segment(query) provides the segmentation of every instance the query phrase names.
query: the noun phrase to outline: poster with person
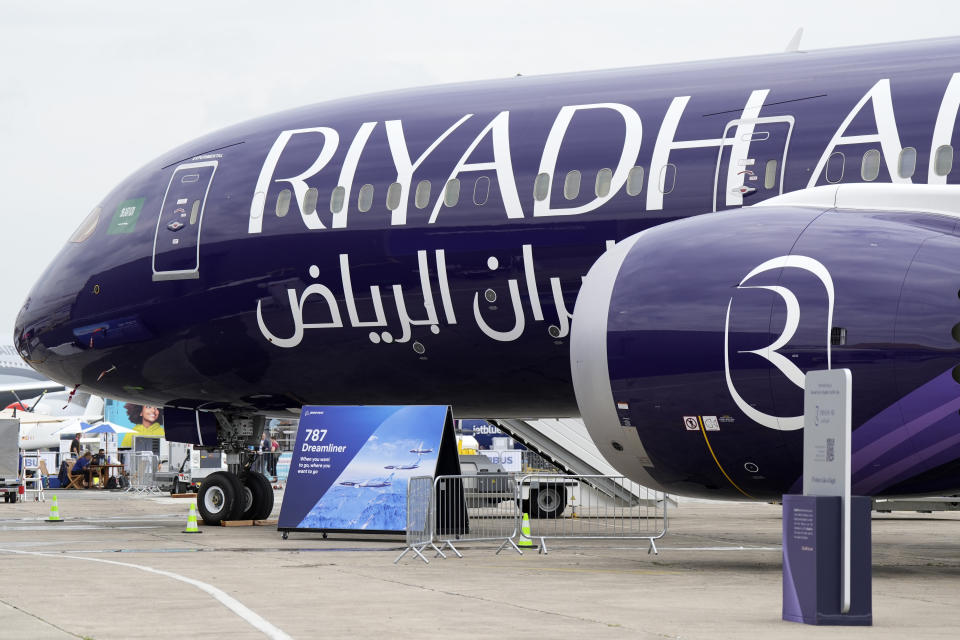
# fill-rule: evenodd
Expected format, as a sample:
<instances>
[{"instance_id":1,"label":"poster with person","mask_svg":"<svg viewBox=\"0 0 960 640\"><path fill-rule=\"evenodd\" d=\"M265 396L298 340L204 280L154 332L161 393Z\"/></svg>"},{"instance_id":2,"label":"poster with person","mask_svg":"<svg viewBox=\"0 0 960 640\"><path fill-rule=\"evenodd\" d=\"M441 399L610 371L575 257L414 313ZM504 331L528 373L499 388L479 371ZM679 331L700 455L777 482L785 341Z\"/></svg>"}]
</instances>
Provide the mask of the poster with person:
<instances>
[{"instance_id":1,"label":"poster with person","mask_svg":"<svg viewBox=\"0 0 960 640\"><path fill-rule=\"evenodd\" d=\"M111 399L106 399L104 411L106 421L126 427L134 429L134 433L120 435L119 448L133 448L134 437L143 437L160 438L164 437L163 416L162 409L154 406L123 402Z\"/></svg>"}]
</instances>

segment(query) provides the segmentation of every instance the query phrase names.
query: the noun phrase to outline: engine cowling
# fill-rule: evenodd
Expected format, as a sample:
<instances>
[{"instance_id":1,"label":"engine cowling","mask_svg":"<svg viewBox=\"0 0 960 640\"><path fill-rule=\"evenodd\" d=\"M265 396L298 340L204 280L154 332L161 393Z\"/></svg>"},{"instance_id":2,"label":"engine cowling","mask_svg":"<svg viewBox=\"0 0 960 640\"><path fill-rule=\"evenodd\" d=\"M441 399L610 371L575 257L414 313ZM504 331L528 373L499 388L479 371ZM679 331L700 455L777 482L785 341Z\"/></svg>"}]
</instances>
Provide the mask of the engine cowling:
<instances>
[{"instance_id":1,"label":"engine cowling","mask_svg":"<svg viewBox=\"0 0 960 640\"><path fill-rule=\"evenodd\" d=\"M618 243L600 258L586 277L575 308L571 339L571 361L578 404L591 436L612 465L645 484L689 496L771 499L801 489L802 455L803 375L810 370L846 367L853 372L853 491L870 495L942 492L960 488L960 388L951 371L960 361L960 331L960 240L957 217L939 214L810 206L773 205L700 216L655 227Z\"/></svg>"}]
</instances>

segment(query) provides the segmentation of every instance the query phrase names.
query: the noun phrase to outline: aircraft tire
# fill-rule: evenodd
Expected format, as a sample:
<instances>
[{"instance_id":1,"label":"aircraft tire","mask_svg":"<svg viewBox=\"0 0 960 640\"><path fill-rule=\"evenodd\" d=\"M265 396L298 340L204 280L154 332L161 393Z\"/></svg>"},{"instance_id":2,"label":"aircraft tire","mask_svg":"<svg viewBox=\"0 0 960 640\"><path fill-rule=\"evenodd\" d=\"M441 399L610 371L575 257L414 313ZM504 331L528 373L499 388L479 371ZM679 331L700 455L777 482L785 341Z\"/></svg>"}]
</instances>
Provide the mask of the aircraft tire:
<instances>
[{"instance_id":1,"label":"aircraft tire","mask_svg":"<svg viewBox=\"0 0 960 640\"><path fill-rule=\"evenodd\" d=\"M240 515L241 503L241 486L239 478L235 475L224 471L220 471L209 475L204 479L197 497L197 507L202 518L207 525L218 525L223 521L235 519Z\"/></svg>"},{"instance_id":2,"label":"aircraft tire","mask_svg":"<svg viewBox=\"0 0 960 640\"><path fill-rule=\"evenodd\" d=\"M550 485L542 485L535 493L531 491L531 505L534 509L535 513L535 517L552 519L560 517L566 507L566 491L563 485L552 484Z\"/></svg>"},{"instance_id":3,"label":"aircraft tire","mask_svg":"<svg viewBox=\"0 0 960 640\"><path fill-rule=\"evenodd\" d=\"M249 471L241 477L245 491L251 492L252 502L240 518L245 519L262 520L268 518L273 509L274 503L274 495L272 486L267 478L261 472Z\"/></svg>"}]
</instances>

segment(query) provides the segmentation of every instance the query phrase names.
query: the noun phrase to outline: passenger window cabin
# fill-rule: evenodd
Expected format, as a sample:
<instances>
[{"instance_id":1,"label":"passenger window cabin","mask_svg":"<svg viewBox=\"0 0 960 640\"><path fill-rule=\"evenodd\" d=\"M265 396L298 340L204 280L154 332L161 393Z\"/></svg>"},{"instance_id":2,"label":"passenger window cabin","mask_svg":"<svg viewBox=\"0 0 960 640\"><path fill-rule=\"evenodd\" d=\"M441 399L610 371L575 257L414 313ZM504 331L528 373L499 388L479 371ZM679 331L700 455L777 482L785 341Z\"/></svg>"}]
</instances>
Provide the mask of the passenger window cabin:
<instances>
[{"instance_id":1,"label":"passenger window cabin","mask_svg":"<svg viewBox=\"0 0 960 640\"><path fill-rule=\"evenodd\" d=\"M606 197L610 192L612 180L612 170L608 168L603 168L598 171L595 184L595 195L598 197Z\"/></svg>"},{"instance_id":2,"label":"passenger window cabin","mask_svg":"<svg viewBox=\"0 0 960 640\"><path fill-rule=\"evenodd\" d=\"M366 212L370 210L372 206L374 195L374 186L371 184L366 184L361 187L358 196L358 210L361 212Z\"/></svg>"},{"instance_id":3,"label":"passenger window cabin","mask_svg":"<svg viewBox=\"0 0 960 640\"><path fill-rule=\"evenodd\" d=\"M415 194L415 206L419 209L424 209L429 205L431 190L431 184L429 180L421 180L417 186Z\"/></svg>"},{"instance_id":4,"label":"passenger window cabin","mask_svg":"<svg viewBox=\"0 0 960 640\"><path fill-rule=\"evenodd\" d=\"M880 174L882 155L879 149L869 149L862 155L861 178L868 182L876 180ZM829 156L824 173L828 183L836 184L844 179L846 156L838 150ZM909 179L916 173L917 151L912 147L904 147L898 157L897 174L900 178ZM954 154L952 145L941 145L934 154L934 172L939 176L947 175L952 171ZM645 168L638 165L629 170L625 186L626 195L633 197L640 195L644 186ZM676 186L677 166L671 162L660 168L658 187L663 194L670 194ZM572 201L580 196L582 177L581 170L570 170L564 178L564 198ZM473 183L472 202L477 206L485 206L490 196L491 178L482 175ZM594 194L598 197L608 197L612 188L613 171L609 168L600 168L595 177ZM552 174L543 171L534 179L533 194L535 201L545 201L549 196ZM414 194L414 204L418 210L429 207L432 188L431 180L418 181ZM445 207L455 207L460 199L461 181L455 177L444 185L443 200ZM774 189L778 182L779 160L773 159L765 161L763 183L766 189ZM357 204L359 212L370 211L374 198L374 184L364 184L359 190ZM402 184L395 182L388 186L385 205L389 211L399 208L402 195ZM275 213L280 219L288 214L292 197L291 189L282 189L277 196ZM330 213L339 213L343 210L346 191L342 185L333 189L330 199ZM310 214L316 212L319 190L311 188L306 191L303 203L303 213Z\"/></svg>"},{"instance_id":5,"label":"passenger window cabin","mask_svg":"<svg viewBox=\"0 0 960 640\"><path fill-rule=\"evenodd\" d=\"M487 201L489 196L491 182L489 177L481 176L474 182L473 201L475 205L480 206L484 205Z\"/></svg>"},{"instance_id":6,"label":"passenger window cabin","mask_svg":"<svg viewBox=\"0 0 960 640\"><path fill-rule=\"evenodd\" d=\"M291 191L288 189L282 189L277 197L275 211L276 216L279 218L285 217L288 213L291 197Z\"/></svg>"},{"instance_id":7,"label":"passenger window cabin","mask_svg":"<svg viewBox=\"0 0 960 640\"><path fill-rule=\"evenodd\" d=\"M777 176L778 160L774 159L766 161L764 176L764 189L773 189L777 183Z\"/></svg>"},{"instance_id":8,"label":"passenger window cabin","mask_svg":"<svg viewBox=\"0 0 960 640\"><path fill-rule=\"evenodd\" d=\"M644 176L644 168L641 166L634 166L628 173L626 190L629 196L636 196L640 194L643 188Z\"/></svg>"},{"instance_id":9,"label":"passenger window cabin","mask_svg":"<svg viewBox=\"0 0 960 640\"><path fill-rule=\"evenodd\" d=\"M943 145L938 147L935 153L934 170L935 174L939 176L946 176L951 172L953 163L954 155L953 147L950 145Z\"/></svg>"},{"instance_id":10,"label":"passenger window cabin","mask_svg":"<svg viewBox=\"0 0 960 640\"><path fill-rule=\"evenodd\" d=\"M399 207L401 199L402 186L399 182L394 182L388 187L386 201L387 209L391 211L395 210Z\"/></svg>"},{"instance_id":11,"label":"passenger window cabin","mask_svg":"<svg viewBox=\"0 0 960 640\"><path fill-rule=\"evenodd\" d=\"M916 169L917 152L915 148L911 147L905 147L900 152L898 160L898 174L900 178L910 179L914 174Z\"/></svg>"},{"instance_id":12,"label":"passenger window cabin","mask_svg":"<svg viewBox=\"0 0 960 640\"><path fill-rule=\"evenodd\" d=\"M460 179L454 178L447 182L444 192L444 204L448 207L455 207L459 200L460 188Z\"/></svg>"},{"instance_id":13,"label":"passenger window cabin","mask_svg":"<svg viewBox=\"0 0 960 640\"><path fill-rule=\"evenodd\" d=\"M308 215L315 213L317 209L317 205L319 196L319 192L317 188L309 188L304 196L303 208L303 212Z\"/></svg>"},{"instance_id":14,"label":"passenger window cabin","mask_svg":"<svg viewBox=\"0 0 960 640\"><path fill-rule=\"evenodd\" d=\"M534 198L538 201L542 201L546 199L549 193L549 190L551 177L549 173L544 172L537 175L534 184Z\"/></svg>"},{"instance_id":15,"label":"passenger window cabin","mask_svg":"<svg viewBox=\"0 0 960 640\"><path fill-rule=\"evenodd\" d=\"M865 181L870 182L876 180L879 175L880 169L881 155L879 149L869 149L863 155L861 163L861 178Z\"/></svg>"},{"instance_id":16,"label":"passenger window cabin","mask_svg":"<svg viewBox=\"0 0 960 640\"><path fill-rule=\"evenodd\" d=\"M669 163L661 167L658 185L660 192L664 194L670 194L676 186L677 169L676 165L672 163Z\"/></svg>"},{"instance_id":17,"label":"passenger window cabin","mask_svg":"<svg viewBox=\"0 0 960 640\"><path fill-rule=\"evenodd\" d=\"M826 167L825 175L827 182L834 184L839 183L843 178L845 163L845 155L841 152L834 152L828 159Z\"/></svg>"},{"instance_id":18,"label":"passenger window cabin","mask_svg":"<svg viewBox=\"0 0 960 640\"><path fill-rule=\"evenodd\" d=\"M331 192L330 207L330 211L335 214L341 212L343 208L345 197L345 188L342 186L338 186Z\"/></svg>"},{"instance_id":19,"label":"passenger window cabin","mask_svg":"<svg viewBox=\"0 0 960 640\"><path fill-rule=\"evenodd\" d=\"M564 197L568 200L572 200L578 197L580 191L581 179L581 173L577 170L572 170L567 173L564 183Z\"/></svg>"}]
</instances>

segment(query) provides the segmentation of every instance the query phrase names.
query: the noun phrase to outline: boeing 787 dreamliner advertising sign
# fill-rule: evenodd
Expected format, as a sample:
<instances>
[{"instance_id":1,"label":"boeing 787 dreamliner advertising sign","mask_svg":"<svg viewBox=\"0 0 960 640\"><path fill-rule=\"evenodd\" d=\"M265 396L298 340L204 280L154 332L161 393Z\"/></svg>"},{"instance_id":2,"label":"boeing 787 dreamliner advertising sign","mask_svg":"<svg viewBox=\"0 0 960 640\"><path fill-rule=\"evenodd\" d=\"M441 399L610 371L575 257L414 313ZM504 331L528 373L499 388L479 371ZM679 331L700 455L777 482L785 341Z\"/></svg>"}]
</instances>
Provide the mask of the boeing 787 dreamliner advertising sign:
<instances>
[{"instance_id":1,"label":"boeing 787 dreamliner advertising sign","mask_svg":"<svg viewBox=\"0 0 960 640\"><path fill-rule=\"evenodd\" d=\"M404 532L406 523L406 491L408 478L415 476L435 476L445 429L452 441L452 420L447 406L307 406L303 408L287 486L278 524L280 530L359 531L368 532Z\"/></svg>"}]
</instances>

